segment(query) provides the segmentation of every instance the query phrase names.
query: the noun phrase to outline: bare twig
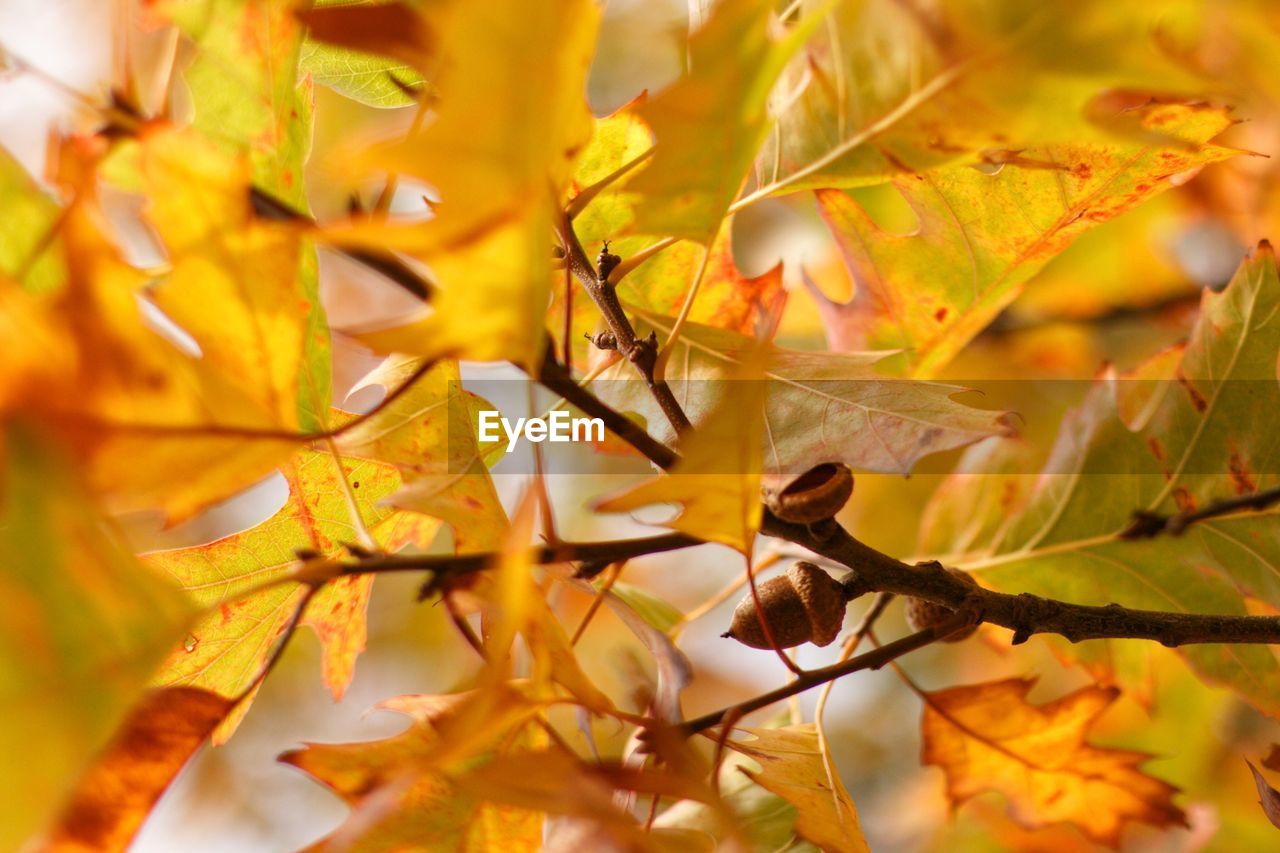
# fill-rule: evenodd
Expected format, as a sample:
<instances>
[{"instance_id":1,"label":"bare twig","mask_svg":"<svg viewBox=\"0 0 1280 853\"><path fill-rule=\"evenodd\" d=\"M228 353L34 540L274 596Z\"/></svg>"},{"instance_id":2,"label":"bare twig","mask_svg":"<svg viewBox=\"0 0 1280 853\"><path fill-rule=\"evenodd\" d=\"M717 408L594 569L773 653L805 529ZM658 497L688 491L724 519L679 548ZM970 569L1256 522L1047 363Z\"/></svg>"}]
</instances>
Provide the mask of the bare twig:
<instances>
[{"instance_id":1,"label":"bare twig","mask_svg":"<svg viewBox=\"0 0 1280 853\"><path fill-rule=\"evenodd\" d=\"M1135 512L1131 523L1119 536L1123 539L1151 538L1164 533L1176 536L1180 535L1192 524L1212 518L1224 516L1243 510L1259 511L1280 502L1280 486L1237 497L1213 502L1198 510L1167 515L1141 510Z\"/></svg>"},{"instance_id":2,"label":"bare twig","mask_svg":"<svg viewBox=\"0 0 1280 853\"><path fill-rule=\"evenodd\" d=\"M678 435L691 429L691 424L667 383L655 377L655 368L658 355L656 336L639 339L619 300L613 285L608 279L612 265L598 271L586 254L567 216L563 216L558 226L559 236L566 251L566 258L570 269L599 309L614 338L619 352L636 366L637 370L645 381L659 406Z\"/></svg>"},{"instance_id":3,"label":"bare twig","mask_svg":"<svg viewBox=\"0 0 1280 853\"><path fill-rule=\"evenodd\" d=\"M973 616L967 613L957 613L945 621L858 656L830 666L808 671L788 684L741 703L712 712L684 723L681 729L688 734L694 734L716 726L728 716L739 717L856 671L881 668L898 657L942 639L972 624Z\"/></svg>"}]
</instances>

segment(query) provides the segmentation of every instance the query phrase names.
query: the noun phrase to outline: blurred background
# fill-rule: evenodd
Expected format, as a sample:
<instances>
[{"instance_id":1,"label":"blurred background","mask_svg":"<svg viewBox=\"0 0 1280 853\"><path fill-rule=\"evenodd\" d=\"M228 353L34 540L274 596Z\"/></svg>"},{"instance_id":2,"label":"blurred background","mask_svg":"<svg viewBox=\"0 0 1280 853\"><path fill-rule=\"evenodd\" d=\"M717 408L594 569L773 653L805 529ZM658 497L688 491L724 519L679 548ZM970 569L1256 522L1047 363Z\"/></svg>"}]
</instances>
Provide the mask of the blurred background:
<instances>
[{"instance_id":1,"label":"blurred background","mask_svg":"<svg viewBox=\"0 0 1280 853\"><path fill-rule=\"evenodd\" d=\"M1179 187L1089 233L1035 278L1024 296L947 371L950 378L1089 379L1106 363L1130 368L1187 333L1201 289L1223 286L1247 248L1276 224L1275 159L1243 157L1208 168ZM475 670L476 660L440 607L415 603L416 578L380 577L369 612L369 645L346 697L335 703L320 682L318 647L310 633L301 631L230 743L201 751L146 824L134 848L149 853L295 849L319 838L340 824L347 811L337 798L274 756L301 743L375 739L403 729L403 719L373 706L397 694L454 692ZM919 767L918 700L890 670L860 674L837 683L826 711L828 739L874 850L1091 849L1074 830L1022 831L1005 816L1000 798L986 794L949 815L940 770ZM1159 751L1148 769L1184 788L1191 828L1160 834L1138 827L1126 831L1128 850L1266 849L1274 844L1240 755L1260 756L1280 735L1280 726L1192 678L1174 655L1157 650L1158 664L1146 703L1125 696L1105 717L1100 742ZM73 93L100 96L111 83L118 4L89 0L0 0L0 41L39 74L14 65L0 76L0 143L39 179L49 134L89 127L97 118ZM1196 59L1241 98L1233 102L1249 121L1232 129L1225 143L1256 151L1275 151L1280 128L1277 32L1237 26L1233 3L1153 4L1152 32L1205 46ZM734 249L744 273L759 274L782 259L789 296L778 338L795 349L822 349L827 340L812 297L801 284L801 266L830 298L848 299L852 286L808 195L754 205L735 222ZM682 73L686 27L704 13L678 0L609 0L589 94L594 112L604 116L646 89L657 90ZM408 297L339 257L321 255L322 296L334 330L335 404L359 412L378 402L372 390L347 399L347 389L380 360L341 333L404 310ZM684 627L679 642L698 668L683 704L691 716L778 685L787 674L775 657L720 639L737 595ZM1082 671L1062 667L1035 641L1010 655L1005 633L987 627L987 641L920 652L904 665L927 689L1040 672L1032 700L1044 701L1090 681ZM378 139L408 127L409 109L373 110L317 86L314 149L307 184L317 214L341 213L351 190L339 152L354 139ZM875 547L906 557L915 554L916 519L940 476L928 473L909 478L863 475L841 520ZM741 561L719 548L635 561L624 577L687 613L742 575ZM585 504L647 470L636 458L597 456L590 462L599 474L549 477L561 531L568 539L636 535L650 529L627 519L593 517ZM129 519L129 531L139 551L199 544L251 526L280 508L287 496L283 478L275 477L178 528L163 531L149 519ZM652 673L647 653L606 608L577 646L587 671L612 695L625 696ZM912 216L890 186L853 192L886 227L908 232ZM497 466L494 476L509 509L524 484L518 459ZM566 626L577 625L590 599L565 587L557 605ZM806 668L834 661L839 645L799 652ZM422 189L403 181L395 202L400 210L422 205ZM815 694L762 714L811 716ZM467 365L463 375L471 380L512 378L501 368ZM1037 419L1028 442L1047 447L1056 418ZM905 631L897 605L880 624L882 637ZM528 400L515 391L495 405L522 414ZM597 732L607 750L621 749L622 733ZM1073 402L1069 394L1045 404L1053 416Z\"/></svg>"}]
</instances>

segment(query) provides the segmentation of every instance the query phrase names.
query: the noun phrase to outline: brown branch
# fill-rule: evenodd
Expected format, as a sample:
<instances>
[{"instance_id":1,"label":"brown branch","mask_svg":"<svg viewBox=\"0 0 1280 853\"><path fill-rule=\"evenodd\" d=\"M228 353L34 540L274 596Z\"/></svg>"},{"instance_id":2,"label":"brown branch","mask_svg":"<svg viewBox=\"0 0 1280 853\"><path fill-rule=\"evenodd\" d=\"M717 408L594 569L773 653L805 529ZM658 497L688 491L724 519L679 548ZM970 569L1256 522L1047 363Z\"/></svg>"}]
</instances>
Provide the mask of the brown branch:
<instances>
[{"instance_id":1,"label":"brown branch","mask_svg":"<svg viewBox=\"0 0 1280 853\"><path fill-rule=\"evenodd\" d=\"M501 556L497 551L462 555L428 555L355 553L353 561L342 563L336 568L335 575L355 575L421 571L430 572L432 576L424 587L420 598L427 598L452 579L484 570L496 565ZM706 544L701 540L682 533L670 533L656 536L599 542L561 542L542 546L531 550L529 560L536 564L601 561L615 562L639 556L681 549Z\"/></svg>"},{"instance_id":2,"label":"brown branch","mask_svg":"<svg viewBox=\"0 0 1280 853\"><path fill-rule=\"evenodd\" d=\"M818 669L806 671L795 681L746 701L706 714L682 724L681 729L687 734L695 734L717 725L728 716L735 719L853 672L869 669L879 669L902 655L929 645L971 625L974 617L968 613L957 613L948 620L839 663Z\"/></svg>"},{"instance_id":3,"label":"brown branch","mask_svg":"<svg viewBox=\"0 0 1280 853\"><path fill-rule=\"evenodd\" d=\"M565 250L569 268L598 307L613 336L618 351L635 365L664 414L678 435L689 430L692 426L670 387L665 381L655 378L658 347L655 334L645 339L638 338L619 300L614 286L608 279L612 265L597 270L587 256L567 216L562 216L557 231Z\"/></svg>"},{"instance_id":4,"label":"brown branch","mask_svg":"<svg viewBox=\"0 0 1280 853\"><path fill-rule=\"evenodd\" d=\"M916 565L905 564L862 543L838 526L818 537L805 527L789 524L767 515L761 531L803 546L856 572L860 586L871 590L914 596L955 609L970 608L979 620L1014 630L1013 644L1023 643L1033 634L1048 633L1062 635L1073 643L1091 639L1120 638L1153 640L1169 647L1200 643L1251 643L1280 644L1280 617L1182 613L1131 609L1114 603L1103 606L1073 604L1026 594L1013 595L971 586L935 562Z\"/></svg>"},{"instance_id":5,"label":"brown branch","mask_svg":"<svg viewBox=\"0 0 1280 853\"><path fill-rule=\"evenodd\" d=\"M566 367L555 360L554 349L548 338L547 350L536 379L541 384L564 399L590 417L600 418L608 429L663 469L670 469L679 458L675 451L652 437L642 426L606 404L595 395L572 379Z\"/></svg>"},{"instance_id":6,"label":"brown branch","mask_svg":"<svg viewBox=\"0 0 1280 853\"><path fill-rule=\"evenodd\" d=\"M1213 502L1198 510L1167 515L1142 510L1135 512L1131 524L1119 534L1122 539L1152 538L1163 533L1179 536L1192 524L1212 518L1228 515L1243 510L1259 511L1280 502L1280 486L1246 495Z\"/></svg>"},{"instance_id":7,"label":"brown branch","mask_svg":"<svg viewBox=\"0 0 1280 853\"><path fill-rule=\"evenodd\" d=\"M393 254L375 252L370 250L333 246L335 250L386 278L424 301L429 300L435 288L431 281ZM261 218L282 221L294 221L313 226L317 224L313 218L258 188L253 186L250 190L250 202L255 214Z\"/></svg>"},{"instance_id":8,"label":"brown branch","mask_svg":"<svg viewBox=\"0 0 1280 853\"><path fill-rule=\"evenodd\" d=\"M1176 613L1132 609L1113 603L1102 607L1073 604L1027 594L1011 595L969 585L936 562L911 566L866 545L833 523L820 530L784 522L765 510L760 532L803 546L855 572L848 586L859 593L872 591L913 596L954 609L964 625L981 620L1013 630L1016 645L1039 633L1058 634L1073 642L1109 638L1146 639L1171 647L1197 643L1245 643L1280 644L1280 617ZM596 272L566 218L559 227L568 266L600 309L620 351L635 364L678 434L690 428L687 418L665 382L655 380L656 340L638 340L608 278L609 268ZM679 457L637 425L574 382L565 367L549 357L537 379L589 415L601 418L613 432L663 468L670 468ZM530 555L536 562L611 561L701 544L700 540L682 533L637 540L545 546ZM433 572L425 591L437 590L447 579L492 566L496 554L455 556L366 556L342 567L343 574L412 570ZM937 638L923 632L845 662L807 674L805 678L736 707L745 713L860 668L870 668ZM1261 509L1280 501L1279 488L1214 503L1198 511L1170 516L1140 515L1125 533L1126 538L1181 532L1193 523L1245 509ZM399 267L387 272L382 258L366 258L357 253L350 256L398 281ZM429 294L431 285L406 268L410 288ZM725 716L723 711L686 724L706 728Z\"/></svg>"}]
</instances>

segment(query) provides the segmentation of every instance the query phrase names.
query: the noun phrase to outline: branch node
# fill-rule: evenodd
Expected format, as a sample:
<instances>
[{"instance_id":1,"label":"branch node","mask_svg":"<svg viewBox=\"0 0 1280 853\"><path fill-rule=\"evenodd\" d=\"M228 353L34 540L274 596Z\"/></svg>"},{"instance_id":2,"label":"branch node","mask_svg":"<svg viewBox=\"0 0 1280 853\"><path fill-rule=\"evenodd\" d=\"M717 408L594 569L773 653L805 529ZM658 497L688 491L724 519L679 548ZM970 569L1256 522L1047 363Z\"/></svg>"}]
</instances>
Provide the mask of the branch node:
<instances>
[{"instance_id":1,"label":"branch node","mask_svg":"<svg viewBox=\"0 0 1280 853\"><path fill-rule=\"evenodd\" d=\"M584 333L584 337L599 349L616 351L618 348L618 342L616 337L611 331L601 331L594 334Z\"/></svg>"},{"instance_id":2,"label":"branch node","mask_svg":"<svg viewBox=\"0 0 1280 853\"><path fill-rule=\"evenodd\" d=\"M609 241L603 241L602 248L596 259L597 268L597 278L599 283L603 285L608 283L609 274L614 270L621 261L621 257L608 251L609 245Z\"/></svg>"}]
</instances>

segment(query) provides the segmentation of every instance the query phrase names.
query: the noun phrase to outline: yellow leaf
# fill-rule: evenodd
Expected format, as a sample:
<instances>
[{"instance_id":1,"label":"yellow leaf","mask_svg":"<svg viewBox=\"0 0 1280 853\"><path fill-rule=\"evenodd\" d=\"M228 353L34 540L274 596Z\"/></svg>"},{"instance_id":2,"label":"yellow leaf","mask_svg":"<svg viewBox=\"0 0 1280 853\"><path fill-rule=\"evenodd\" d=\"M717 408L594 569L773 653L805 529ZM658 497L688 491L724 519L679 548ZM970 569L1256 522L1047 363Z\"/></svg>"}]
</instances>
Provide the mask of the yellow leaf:
<instances>
[{"instance_id":1,"label":"yellow leaf","mask_svg":"<svg viewBox=\"0 0 1280 853\"><path fill-rule=\"evenodd\" d=\"M999 791L1009 799L1011 816L1026 827L1070 821L1093 840L1116 847L1125 821L1138 821L1161 827L1185 825L1185 815L1172 801L1176 788L1137 769L1149 756L1143 753L1097 747L1085 741L1088 730L1119 694L1114 688L1086 687L1044 705L1031 705L1025 698L1034 681L1016 678L927 693L923 722L924 745L923 762L941 767L946 775L948 796L955 805L987 790Z\"/></svg>"},{"instance_id":2,"label":"yellow leaf","mask_svg":"<svg viewBox=\"0 0 1280 853\"><path fill-rule=\"evenodd\" d=\"M440 98L431 120L409 138L354 155L369 167L416 176L432 186L440 200L432 219L411 225L362 224L327 231L328 239L409 249L429 264L437 287L430 316L365 340L384 351L399 351L430 357L444 354L480 360L512 359L533 366L541 359L542 328L551 279L550 235L554 212L568 184L574 161L590 137L592 124L583 93L600 12L593 0L487 3L455 1L424 5L419 12L439 34L440 53L432 83Z\"/></svg>"},{"instance_id":3,"label":"yellow leaf","mask_svg":"<svg viewBox=\"0 0 1280 853\"><path fill-rule=\"evenodd\" d=\"M435 520L382 506L380 502L400 486L400 477L392 465L351 457L339 465L332 455L304 449L282 469L291 491L283 508L254 528L199 546L151 553L147 558L153 567L172 576L196 604L211 609L191 630L185 643L174 649L156 677L156 684L198 686L233 698L252 684L306 592L302 583L286 582L253 592L269 581L287 578L298 566L296 550L308 548L328 557L341 553L343 543L360 541L352 507L381 548L393 552L410 543L427 548L440 525ZM309 603L303 622L314 629L322 642L325 684L340 699L351 679L356 657L365 645L365 611L373 578L368 575L344 577L331 582ZM227 739L249 706L243 702L215 737Z\"/></svg>"},{"instance_id":4,"label":"yellow leaf","mask_svg":"<svg viewBox=\"0 0 1280 853\"><path fill-rule=\"evenodd\" d=\"M485 642L486 657L489 663L485 673L485 683L508 677L515 635L523 635L532 663L531 684L540 697L553 698L550 686L553 682L567 689L583 706L601 714L613 711L613 704L582 671L566 635L546 601L544 592L534 581L529 545L538 506L531 490L526 494L513 518L506 545L495 571L481 580L476 592L487 602L488 627Z\"/></svg>"},{"instance_id":5,"label":"yellow leaf","mask_svg":"<svg viewBox=\"0 0 1280 853\"><path fill-rule=\"evenodd\" d=\"M725 744L762 764L760 772L742 769L756 783L791 803L797 810L795 834L827 851L838 853L865 851L869 849L863 836L854 804L838 777L826 771L831 756L825 754L813 723L774 729L762 728L742 730L753 736L749 741L731 739Z\"/></svg>"},{"instance_id":6,"label":"yellow leaf","mask_svg":"<svg viewBox=\"0 0 1280 853\"><path fill-rule=\"evenodd\" d=\"M299 384L306 328L311 308L299 272L302 250L300 234L279 226L258 221L253 215L249 202L250 170L247 157L231 155L193 131L158 127L141 136L141 166L147 202L146 215L165 245L172 269L150 293L155 303L199 345L203 360L252 394L280 427L297 429Z\"/></svg>"},{"instance_id":7,"label":"yellow leaf","mask_svg":"<svg viewBox=\"0 0 1280 853\"><path fill-rule=\"evenodd\" d=\"M680 445L681 458L669 472L594 504L596 510L604 512L626 512L654 504L679 504L679 515L661 524L705 540L719 542L749 555L762 518L761 498L766 388L764 369L767 350L759 346L744 355L734 378L725 380L731 388L723 405L713 411Z\"/></svg>"},{"instance_id":8,"label":"yellow leaf","mask_svg":"<svg viewBox=\"0 0 1280 853\"><path fill-rule=\"evenodd\" d=\"M1042 162L1037 166L1013 161L988 174L968 167L950 167L894 181L919 223L909 234L891 233L875 223L863 207L839 190L819 190L819 207L838 244L856 288L852 301L840 304L815 291L833 349L908 349L906 373L920 378L934 375L1020 293L1024 282L1081 234L1188 178L1187 172L1237 153L1208 142L1233 123L1228 110L1205 103L1154 99L1128 108L1128 120L1161 132L1155 140L1118 140L1027 148L1022 155Z\"/></svg>"},{"instance_id":9,"label":"yellow leaf","mask_svg":"<svg viewBox=\"0 0 1280 853\"><path fill-rule=\"evenodd\" d=\"M409 715L415 723L403 733L384 740L336 745L314 744L282 755L279 759L306 772L330 788L352 806L352 816L343 826L311 849L322 850L355 848L365 851L444 850L538 850L541 846L544 816L540 811L495 803L457 787L453 779L482 760L503 742L524 746L533 736L521 733L539 706L504 684L493 689L440 697L407 695L379 706ZM466 727L467 737L459 738L459 723Z\"/></svg>"},{"instance_id":10,"label":"yellow leaf","mask_svg":"<svg viewBox=\"0 0 1280 853\"><path fill-rule=\"evenodd\" d=\"M457 553L476 553L500 549L509 524L486 466L496 448L480 446L475 431L475 411L492 407L462 387L457 362L445 361L431 367L411 387L369 419L343 432L337 440L341 450L393 464L399 469L404 486L389 498L393 505L437 518L452 526ZM391 393L413 378L423 364L420 360L391 356L358 382L350 392L377 385Z\"/></svg>"}]
</instances>

